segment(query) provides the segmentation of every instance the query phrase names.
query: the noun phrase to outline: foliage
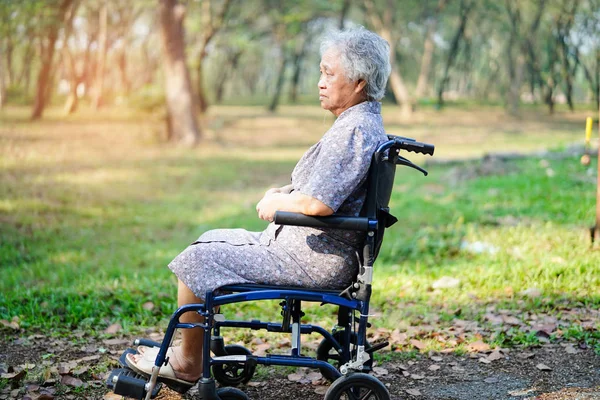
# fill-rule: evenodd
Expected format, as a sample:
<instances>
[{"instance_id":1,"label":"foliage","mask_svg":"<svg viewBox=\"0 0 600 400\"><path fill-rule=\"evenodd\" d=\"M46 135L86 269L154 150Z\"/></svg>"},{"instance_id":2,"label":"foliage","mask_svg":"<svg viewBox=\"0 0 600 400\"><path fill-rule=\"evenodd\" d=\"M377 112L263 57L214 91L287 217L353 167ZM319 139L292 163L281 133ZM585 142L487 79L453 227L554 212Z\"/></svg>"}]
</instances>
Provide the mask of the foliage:
<instances>
[{"instance_id":1,"label":"foliage","mask_svg":"<svg viewBox=\"0 0 600 400\"><path fill-rule=\"evenodd\" d=\"M262 108L226 107L216 109L209 124L220 130L217 143L205 142L205 149L190 151L155 144L150 138L158 117L129 117L121 111L67 121L50 112L46 123L24 123L26 113L14 108L1 119L0 132L6 139L1 151L0 188L0 269L0 319L19 318L20 328L34 331L83 329L98 333L117 321L127 333L157 325L162 328L175 307L175 279L165 266L187 244L207 229L238 227L261 231L265 224L256 218L254 205L268 186L286 183L295 161L325 127L322 112L316 108L284 108L279 116L268 115ZM586 230L593 220L595 161L588 171L579 164L577 157L562 157L560 152L540 158L518 159L498 164L470 162L427 166L431 174L427 179L409 169L399 169L391 206L401 222L389 229L377 263L373 308L381 317L376 324L387 329L405 329L433 321L443 328L455 323L457 316L488 326L485 314L489 307L510 312L555 315L555 310L598 309L599 253L590 251ZM511 145L525 150L541 146L537 133L556 146L579 137L578 124L560 126L501 120L485 140L494 151ZM486 151L477 137L467 133L480 128L493 111L487 110L476 115L469 113L473 126L459 124L455 129L463 133L460 145L445 120L461 121L460 114L447 114L439 120L429 119L428 126L403 127L409 134L436 143L440 157L452 153L453 144L462 155ZM278 318L278 306L247 303L233 311L242 318ZM514 329L497 338L498 344L534 343L521 329ZM596 345L598 338L586 330L566 330L564 336ZM331 324L331 309L314 306L306 311L313 319ZM460 280L455 286L434 290L434 283L447 276ZM384 110L389 131L400 133L394 123L394 113ZM540 298L527 299L523 293L532 288L540 291ZM286 125L286 136L279 132ZM523 132L510 131L518 126Z\"/></svg>"}]
</instances>

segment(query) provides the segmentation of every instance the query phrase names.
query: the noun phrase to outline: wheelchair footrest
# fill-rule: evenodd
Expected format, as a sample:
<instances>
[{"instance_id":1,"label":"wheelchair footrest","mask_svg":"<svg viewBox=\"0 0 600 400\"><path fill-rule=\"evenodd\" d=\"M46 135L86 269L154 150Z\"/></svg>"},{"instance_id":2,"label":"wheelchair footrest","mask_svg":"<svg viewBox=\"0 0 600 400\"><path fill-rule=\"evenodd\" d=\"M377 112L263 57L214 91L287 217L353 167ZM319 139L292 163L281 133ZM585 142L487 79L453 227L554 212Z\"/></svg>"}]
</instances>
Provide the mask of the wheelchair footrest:
<instances>
[{"instance_id":1,"label":"wheelchair footrest","mask_svg":"<svg viewBox=\"0 0 600 400\"><path fill-rule=\"evenodd\" d=\"M145 398L146 394L145 386L147 382L147 377L139 374L128 368L120 368L112 371L109 376L106 383L107 387L115 393L115 394L130 398L139 399L141 400ZM151 398L155 398L162 387L162 383L157 383L152 392Z\"/></svg>"}]
</instances>

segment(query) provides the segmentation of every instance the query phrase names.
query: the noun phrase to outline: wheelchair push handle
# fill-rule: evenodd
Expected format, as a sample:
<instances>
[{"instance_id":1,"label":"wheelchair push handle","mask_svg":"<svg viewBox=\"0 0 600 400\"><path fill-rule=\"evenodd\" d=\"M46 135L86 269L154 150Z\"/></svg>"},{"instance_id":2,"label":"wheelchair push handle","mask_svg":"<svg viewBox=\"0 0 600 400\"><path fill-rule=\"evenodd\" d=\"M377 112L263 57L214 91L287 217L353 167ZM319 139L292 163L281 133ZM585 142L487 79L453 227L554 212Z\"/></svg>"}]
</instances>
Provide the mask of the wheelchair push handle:
<instances>
[{"instance_id":1,"label":"wheelchair push handle","mask_svg":"<svg viewBox=\"0 0 600 400\"><path fill-rule=\"evenodd\" d=\"M396 137L394 139L395 143L395 147L409 152L413 152L428 155L434 155L435 146L430 144L425 143L410 139Z\"/></svg>"}]
</instances>

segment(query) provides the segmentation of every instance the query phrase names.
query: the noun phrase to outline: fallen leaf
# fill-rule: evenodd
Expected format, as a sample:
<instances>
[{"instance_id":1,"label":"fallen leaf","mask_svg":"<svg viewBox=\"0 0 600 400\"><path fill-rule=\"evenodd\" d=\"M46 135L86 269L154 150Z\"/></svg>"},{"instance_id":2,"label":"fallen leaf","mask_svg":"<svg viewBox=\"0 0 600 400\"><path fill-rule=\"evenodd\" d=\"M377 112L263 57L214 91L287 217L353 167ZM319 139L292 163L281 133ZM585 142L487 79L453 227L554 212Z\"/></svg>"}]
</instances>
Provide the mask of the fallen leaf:
<instances>
[{"instance_id":1,"label":"fallen leaf","mask_svg":"<svg viewBox=\"0 0 600 400\"><path fill-rule=\"evenodd\" d=\"M541 364L537 364L536 367L537 368L542 371L552 371L552 368L544 364L540 363Z\"/></svg>"},{"instance_id":2,"label":"fallen leaf","mask_svg":"<svg viewBox=\"0 0 600 400\"><path fill-rule=\"evenodd\" d=\"M266 385L267 383L263 381L257 382L251 381L246 384L246 385L250 387L261 387Z\"/></svg>"},{"instance_id":3,"label":"fallen leaf","mask_svg":"<svg viewBox=\"0 0 600 400\"><path fill-rule=\"evenodd\" d=\"M487 356L487 360L492 361L501 360L499 359L504 359L504 356L497 350L495 350Z\"/></svg>"},{"instance_id":4,"label":"fallen leaf","mask_svg":"<svg viewBox=\"0 0 600 400\"><path fill-rule=\"evenodd\" d=\"M443 276L443 277L433 283L432 286L433 289L446 289L458 287L460 283L459 279L446 276Z\"/></svg>"},{"instance_id":5,"label":"fallen leaf","mask_svg":"<svg viewBox=\"0 0 600 400\"><path fill-rule=\"evenodd\" d=\"M270 349L271 347L272 346L268 343L263 343L256 346L256 348L255 355L259 356L263 356L266 355L266 351Z\"/></svg>"},{"instance_id":6,"label":"fallen leaf","mask_svg":"<svg viewBox=\"0 0 600 400\"><path fill-rule=\"evenodd\" d=\"M565 348L566 353L571 354L577 354L579 351L572 346L570 345L566 347Z\"/></svg>"},{"instance_id":7,"label":"fallen leaf","mask_svg":"<svg viewBox=\"0 0 600 400\"><path fill-rule=\"evenodd\" d=\"M148 311L152 311L155 307L154 303L149 301L150 302L145 302L142 306L143 309Z\"/></svg>"},{"instance_id":8,"label":"fallen leaf","mask_svg":"<svg viewBox=\"0 0 600 400\"><path fill-rule=\"evenodd\" d=\"M489 364L493 361L491 361L489 359L482 357L478 359L478 361L485 364Z\"/></svg>"},{"instance_id":9,"label":"fallen leaf","mask_svg":"<svg viewBox=\"0 0 600 400\"><path fill-rule=\"evenodd\" d=\"M418 380L424 379L426 377L423 375L415 374L411 374L410 377L411 379Z\"/></svg>"},{"instance_id":10,"label":"fallen leaf","mask_svg":"<svg viewBox=\"0 0 600 400\"><path fill-rule=\"evenodd\" d=\"M73 375L74 375L78 376L88 371L89 369L89 367L84 367L86 366L78 368L73 371Z\"/></svg>"},{"instance_id":11,"label":"fallen leaf","mask_svg":"<svg viewBox=\"0 0 600 400\"><path fill-rule=\"evenodd\" d=\"M305 376L304 374L292 373L287 376L288 380L295 382L298 382L304 378Z\"/></svg>"},{"instance_id":12,"label":"fallen leaf","mask_svg":"<svg viewBox=\"0 0 600 400\"><path fill-rule=\"evenodd\" d=\"M119 400L123 399L123 396L114 394L115 393L108 393L104 395L103 400Z\"/></svg>"},{"instance_id":13,"label":"fallen leaf","mask_svg":"<svg viewBox=\"0 0 600 400\"><path fill-rule=\"evenodd\" d=\"M80 379L73 377L69 375L63 375L61 382L64 385L73 387L78 388L83 386L85 384Z\"/></svg>"},{"instance_id":14,"label":"fallen leaf","mask_svg":"<svg viewBox=\"0 0 600 400\"><path fill-rule=\"evenodd\" d=\"M487 383L495 383L499 382L499 379L497 378L492 377L484 379L484 382Z\"/></svg>"},{"instance_id":15,"label":"fallen leaf","mask_svg":"<svg viewBox=\"0 0 600 400\"><path fill-rule=\"evenodd\" d=\"M106 346L120 345L124 345L130 343L130 341L126 339L119 339L115 338L113 339L109 339L103 340L103 344L108 345Z\"/></svg>"},{"instance_id":16,"label":"fallen leaf","mask_svg":"<svg viewBox=\"0 0 600 400\"><path fill-rule=\"evenodd\" d=\"M417 389L407 389L406 392L407 394L415 396L420 396L421 394L421 392Z\"/></svg>"},{"instance_id":17,"label":"fallen leaf","mask_svg":"<svg viewBox=\"0 0 600 400\"><path fill-rule=\"evenodd\" d=\"M390 338L390 342L393 344L404 344L408 338L408 335L405 333L400 333L398 329L395 329L391 334Z\"/></svg>"},{"instance_id":18,"label":"fallen leaf","mask_svg":"<svg viewBox=\"0 0 600 400\"><path fill-rule=\"evenodd\" d=\"M122 326L120 324L116 323L114 324L112 324L104 330L104 333L109 334L114 334L118 332L122 329Z\"/></svg>"},{"instance_id":19,"label":"fallen leaf","mask_svg":"<svg viewBox=\"0 0 600 400\"><path fill-rule=\"evenodd\" d=\"M20 328L19 324L17 322L13 321L8 321L3 319L1 320L0 321L0 325L4 326L4 327L16 330L19 330Z\"/></svg>"},{"instance_id":20,"label":"fallen leaf","mask_svg":"<svg viewBox=\"0 0 600 400\"><path fill-rule=\"evenodd\" d=\"M504 323L511 325L520 325L522 321L517 318L513 316L506 316L506 315L502 317Z\"/></svg>"},{"instance_id":21,"label":"fallen leaf","mask_svg":"<svg viewBox=\"0 0 600 400\"><path fill-rule=\"evenodd\" d=\"M541 296L541 290L537 288L529 288L525 290L520 292L519 294L523 296L531 298L535 298Z\"/></svg>"},{"instance_id":22,"label":"fallen leaf","mask_svg":"<svg viewBox=\"0 0 600 400\"><path fill-rule=\"evenodd\" d=\"M416 348L420 350L423 350L426 346L426 344L418 340L414 339L412 339L411 341L410 339L410 344L411 344Z\"/></svg>"},{"instance_id":23,"label":"fallen leaf","mask_svg":"<svg viewBox=\"0 0 600 400\"><path fill-rule=\"evenodd\" d=\"M443 357L437 356L434 356L430 357L431 360L435 362L439 362L443 361Z\"/></svg>"},{"instance_id":24,"label":"fallen leaf","mask_svg":"<svg viewBox=\"0 0 600 400\"><path fill-rule=\"evenodd\" d=\"M315 389L315 393L319 395L325 395L327 392L329 388L329 386L325 386L321 385L322 386L316 386Z\"/></svg>"},{"instance_id":25,"label":"fallen leaf","mask_svg":"<svg viewBox=\"0 0 600 400\"><path fill-rule=\"evenodd\" d=\"M490 350L490 346L479 339L478 341L471 343L467 346L467 350L470 352L483 352L489 350Z\"/></svg>"},{"instance_id":26,"label":"fallen leaf","mask_svg":"<svg viewBox=\"0 0 600 400\"><path fill-rule=\"evenodd\" d=\"M373 367L373 373L378 377L388 375L389 371L387 369L380 367Z\"/></svg>"},{"instance_id":27,"label":"fallen leaf","mask_svg":"<svg viewBox=\"0 0 600 400\"><path fill-rule=\"evenodd\" d=\"M24 378L27 373L27 371L25 370L21 370L21 371L14 373L8 373L2 374L1 373L0 378L10 380L12 384L13 383L17 383Z\"/></svg>"},{"instance_id":28,"label":"fallen leaf","mask_svg":"<svg viewBox=\"0 0 600 400\"><path fill-rule=\"evenodd\" d=\"M314 382L321 380L323 377L321 373L319 372L311 372L307 374L306 377L311 383Z\"/></svg>"},{"instance_id":29,"label":"fallen leaf","mask_svg":"<svg viewBox=\"0 0 600 400\"><path fill-rule=\"evenodd\" d=\"M432 365L428 368L431 371L436 371L440 369L441 367L441 366L434 364Z\"/></svg>"}]
</instances>

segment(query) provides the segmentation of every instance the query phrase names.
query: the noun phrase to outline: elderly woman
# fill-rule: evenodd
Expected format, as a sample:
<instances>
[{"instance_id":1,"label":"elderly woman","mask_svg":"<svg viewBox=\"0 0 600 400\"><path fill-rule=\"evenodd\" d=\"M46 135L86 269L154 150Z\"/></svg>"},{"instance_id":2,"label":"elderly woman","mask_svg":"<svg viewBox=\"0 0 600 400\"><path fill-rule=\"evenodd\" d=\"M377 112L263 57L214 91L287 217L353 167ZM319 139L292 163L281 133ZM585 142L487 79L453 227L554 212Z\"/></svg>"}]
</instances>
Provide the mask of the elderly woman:
<instances>
[{"instance_id":1,"label":"elderly woman","mask_svg":"<svg viewBox=\"0 0 600 400\"><path fill-rule=\"evenodd\" d=\"M168 266L178 277L178 304L202 303L205 293L230 284L253 283L314 288L345 288L350 284L357 271L358 263L356 252L362 239L360 232L352 232L301 227L274 225L272 221L276 211L290 211L316 216L327 216L336 212L343 215L358 216L366 195L365 182L372 155L379 144L387 139L382 122L380 100L383 96L390 72L389 47L385 40L362 27L334 34L321 44L320 78L318 84L320 105L338 118L320 140L305 153L293 170L290 185L267 191L256 207L259 218L271 222L264 232L249 232L241 229L208 231L172 261ZM202 373L202 345L203 333L202 329L183 329L181 346L169 349L169 364L161 369L161 378L192 384ZM141 373L150 374L156 353L140 346L138 355L129 355L127 361L131 368ZM182 316L181 322L201 322L200 315L193 313Z\"/></svg>"}]
</instances>

